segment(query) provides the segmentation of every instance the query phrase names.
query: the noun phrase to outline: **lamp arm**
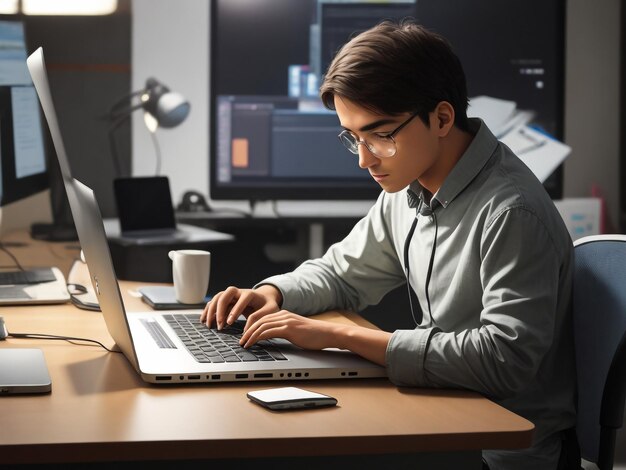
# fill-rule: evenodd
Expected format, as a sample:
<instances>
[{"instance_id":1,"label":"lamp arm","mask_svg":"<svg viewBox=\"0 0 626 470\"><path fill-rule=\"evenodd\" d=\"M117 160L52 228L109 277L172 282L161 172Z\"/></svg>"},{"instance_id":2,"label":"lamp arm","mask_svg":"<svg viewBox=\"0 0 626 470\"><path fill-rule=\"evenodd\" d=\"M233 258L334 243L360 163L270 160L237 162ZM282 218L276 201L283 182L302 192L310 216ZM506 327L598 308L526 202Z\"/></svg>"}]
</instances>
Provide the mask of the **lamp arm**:
<instances>
[{"instance_id":1,"label":"lamp arm","mask_svg":"<svg viewBox=\"0 0 626 470\"><path fill-rule=\"evenodd\" d=\"M109 111L109 119L115 119L119 117L123 114L130 113L136 109L136 105L130 106L127 104L130 102L132 103L133 98L142 94L147 90L143 89L131 93L122 97L115 102L111 107ZM143 105L139 105L140 108Z\"/></svg>"},{"instance_id":2,"label":"lamp arm","mask_svg":"<svg viewBox=\"0 0 626 470\"><path fill-rule=\"evenodd\" d=\"M125 176L122 173L121 163L118 152L117 147L117 143L115 139L115 132L124 122L130 118L130 115L133 111L142 107L141 105L137 105L129 108L128 113L125 113L120 116L113 122L109 128L108 133L108 137L110 148L117 177Z\"/></svg>"},{"instance_id":3,"label":"lamp arm","mask_svg":"<svg viewBox=\"0 0 626 470\"><path fill-rule=\"evenodd\" d=\"M139 109L143 108L143 103L131 105L125 108L118 110L114 112L110 110L109 119L115 121L119 119L124 119L128 117L131 113Z\"/></svg>"}]
</instances>

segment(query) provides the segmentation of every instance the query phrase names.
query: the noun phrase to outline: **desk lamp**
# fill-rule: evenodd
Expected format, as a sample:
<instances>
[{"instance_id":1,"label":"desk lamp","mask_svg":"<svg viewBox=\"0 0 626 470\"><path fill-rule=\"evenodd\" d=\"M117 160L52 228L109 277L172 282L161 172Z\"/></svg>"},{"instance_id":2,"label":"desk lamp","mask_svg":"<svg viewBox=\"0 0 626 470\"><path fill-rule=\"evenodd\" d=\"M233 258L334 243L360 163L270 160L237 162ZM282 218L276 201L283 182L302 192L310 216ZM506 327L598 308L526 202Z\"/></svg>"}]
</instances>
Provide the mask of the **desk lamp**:
<instances>
[{"instance_id":1,"label":"desk lamp","mask_svg":"<svg viewBox=\"0 0 626 470\"><path fill-rule=\"evenodd\" d=\"M143 89L133 92L117 101L110 109L109 116L111 123L109 131L109 140L117 177L123 176L114 136L114 132L128 119L133 112L139 109L144 109L144 121L153 141L157 156L157 163L156 176L160 173L161 156L160 149L155 133L158 127L169 128L175 127L184 121L190 110L190 104L180 93L174 92L154 78L148 78ZM140 102L134 103L137 97Z\"/></svg>"}]
</instances>

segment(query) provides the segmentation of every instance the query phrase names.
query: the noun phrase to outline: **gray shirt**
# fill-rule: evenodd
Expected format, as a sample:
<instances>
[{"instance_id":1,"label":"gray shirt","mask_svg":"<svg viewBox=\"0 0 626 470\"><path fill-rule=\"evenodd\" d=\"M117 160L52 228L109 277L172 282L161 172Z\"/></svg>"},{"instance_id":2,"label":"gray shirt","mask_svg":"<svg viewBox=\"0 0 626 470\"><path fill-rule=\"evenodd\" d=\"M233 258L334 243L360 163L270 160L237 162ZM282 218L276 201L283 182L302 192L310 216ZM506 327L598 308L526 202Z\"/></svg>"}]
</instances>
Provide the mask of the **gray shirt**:
<instances>
[{"instance_id":1,"label":"gray shirt","mask_svg":"<svg viewBox=\"0 0 626 470\"><path fill-rule=\"evenodd\" d=\"M420 322L414 330L398 330L393 333L386 352L386 366L391 382L403 386L464 388L479 392L532 421L536 427L534 439L535 454L550 446L552 454L559 451L556 432L575 425L575 377L573 339L570 311L573 249L566 227L542 185L527 167L478 120L470 120L476 133L470 145L437 192L430 198L417 181L398 193L382 193L373 207L344 240L332 246L322 258L305 262L292 273L272 277L262 282L275 285L284 297L282 308L305 315L336 308L360 310L368 305L378 303L387 292L406 282L405 245L412 224L417 216L415 231L408 242L409 282L419 301L413 307Z\"/></svg>"}]
</instances>

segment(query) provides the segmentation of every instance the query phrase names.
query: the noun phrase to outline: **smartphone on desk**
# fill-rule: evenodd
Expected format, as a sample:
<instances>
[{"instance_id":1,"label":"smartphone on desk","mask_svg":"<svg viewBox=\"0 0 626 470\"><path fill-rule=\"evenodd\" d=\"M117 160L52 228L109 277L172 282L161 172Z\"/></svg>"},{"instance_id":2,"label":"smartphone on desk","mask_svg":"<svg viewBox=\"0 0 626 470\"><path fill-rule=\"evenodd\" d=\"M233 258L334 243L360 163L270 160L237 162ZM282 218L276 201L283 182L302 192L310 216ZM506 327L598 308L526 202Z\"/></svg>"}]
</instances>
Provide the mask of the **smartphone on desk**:
<instances>
[{"instance_id":1,"label":"smartphone on desk","mask_svg":"<svg viewBox=\"0 0 626 470\"><path fill-rule=\"evenodd\" d=\"M284 387L248 392L247 397L253 402L272 410L281 410L324 407L333 406L337 404L337 400L333 397L315 392L313 392L295 387Z\"/></svg>"}]
</instances>

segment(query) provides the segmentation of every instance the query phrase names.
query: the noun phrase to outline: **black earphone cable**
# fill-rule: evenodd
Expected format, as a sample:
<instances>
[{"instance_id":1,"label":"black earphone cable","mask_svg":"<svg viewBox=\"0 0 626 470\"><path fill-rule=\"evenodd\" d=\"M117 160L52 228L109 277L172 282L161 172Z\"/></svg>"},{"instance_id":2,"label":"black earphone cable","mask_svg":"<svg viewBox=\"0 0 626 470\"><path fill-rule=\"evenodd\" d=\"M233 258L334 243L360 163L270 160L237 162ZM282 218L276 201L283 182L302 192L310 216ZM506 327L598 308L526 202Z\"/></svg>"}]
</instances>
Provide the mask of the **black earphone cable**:
<instances>
[{"instance_id":1,"label":"black earphone cable","mask_svg":"<svg viewBox=\"0 0 626 470\"><path fill-rule=\"evenodd\" d=\"M97 345L109 352L119 352L121 351L112 350L100 342L96 340L91 339L67 336L62 336L45 334L33 333L14 333L8 332L7 337L10 337L18 339L31 339L54 340L60 340L69 342L73 344L79 344L75 342L80 342L93 343L93 345Z\"/></svg>"},{"instance_id":2,"label":"black earphone cable","mask_svg":"<svg viewBox=\"0 0 626 470\"><path fill-rule=\"evenodd\" d=\"M416 318L413 302L413 293L410 284L410 273L409 256L409 252L410 242L413 236L418 220L418 213L416 213L412 224L407 236L404 247L404 258L407 290L412 319L417 327L421 322L423 315L420 315L420 319L419 322ZM420 308L420 314L422 313Z\"/></svg>"},{"instance_id":3,"label":"black earphone cable","mask_svg":"<svg viewBox=\"0 0 626 470\"><path fill-rule=\"evenodd\" d=\"M433 269L434 263L434 259L437 245L438 225L436 215L433 210L432 215L435 225L435 233L434 237L432 250L428 268L426 281L425 286L425 291L430 318L434 325L434 320L432 314L430 298L429 291L429 286Z\"/></svg>"},{"instance_id":4,"label":"black earphone cable","mask_svg":"<svg viewBox=\"0 0 626 470\"><path fill-rule=\"evenodd\" d=\"M20 271L24 271L24 269L15 255L10 251L8 249L2 241L0 241L0 250L6 253L12 260Z\"/></svg>"},{"instance_id":5,"label":"black earphone cable","mask_svg":"<svg viewBox=\"0 0 626 470\"><path fill-rule=\"evenodd\" d=\"M423 313L420 308L419 322L417 319L415 312L413 298L415 295L412 290L410 284L410 263L409 252L410 244L416 228L419 216L432 216L435 224L435 231L432 249L428 267L425 285L425 291L428 308L428 312L432 323L434 324L434 320L432 314L430 297L429 292L429 286L432 274L437 243L438 229L438 224L435 212L421 200L416 212L415 218L407 235L404 247L404 260L406 276L407 289L411 314L416 326L419 326L423 318Z\"/></svg>"}]
</instances>

